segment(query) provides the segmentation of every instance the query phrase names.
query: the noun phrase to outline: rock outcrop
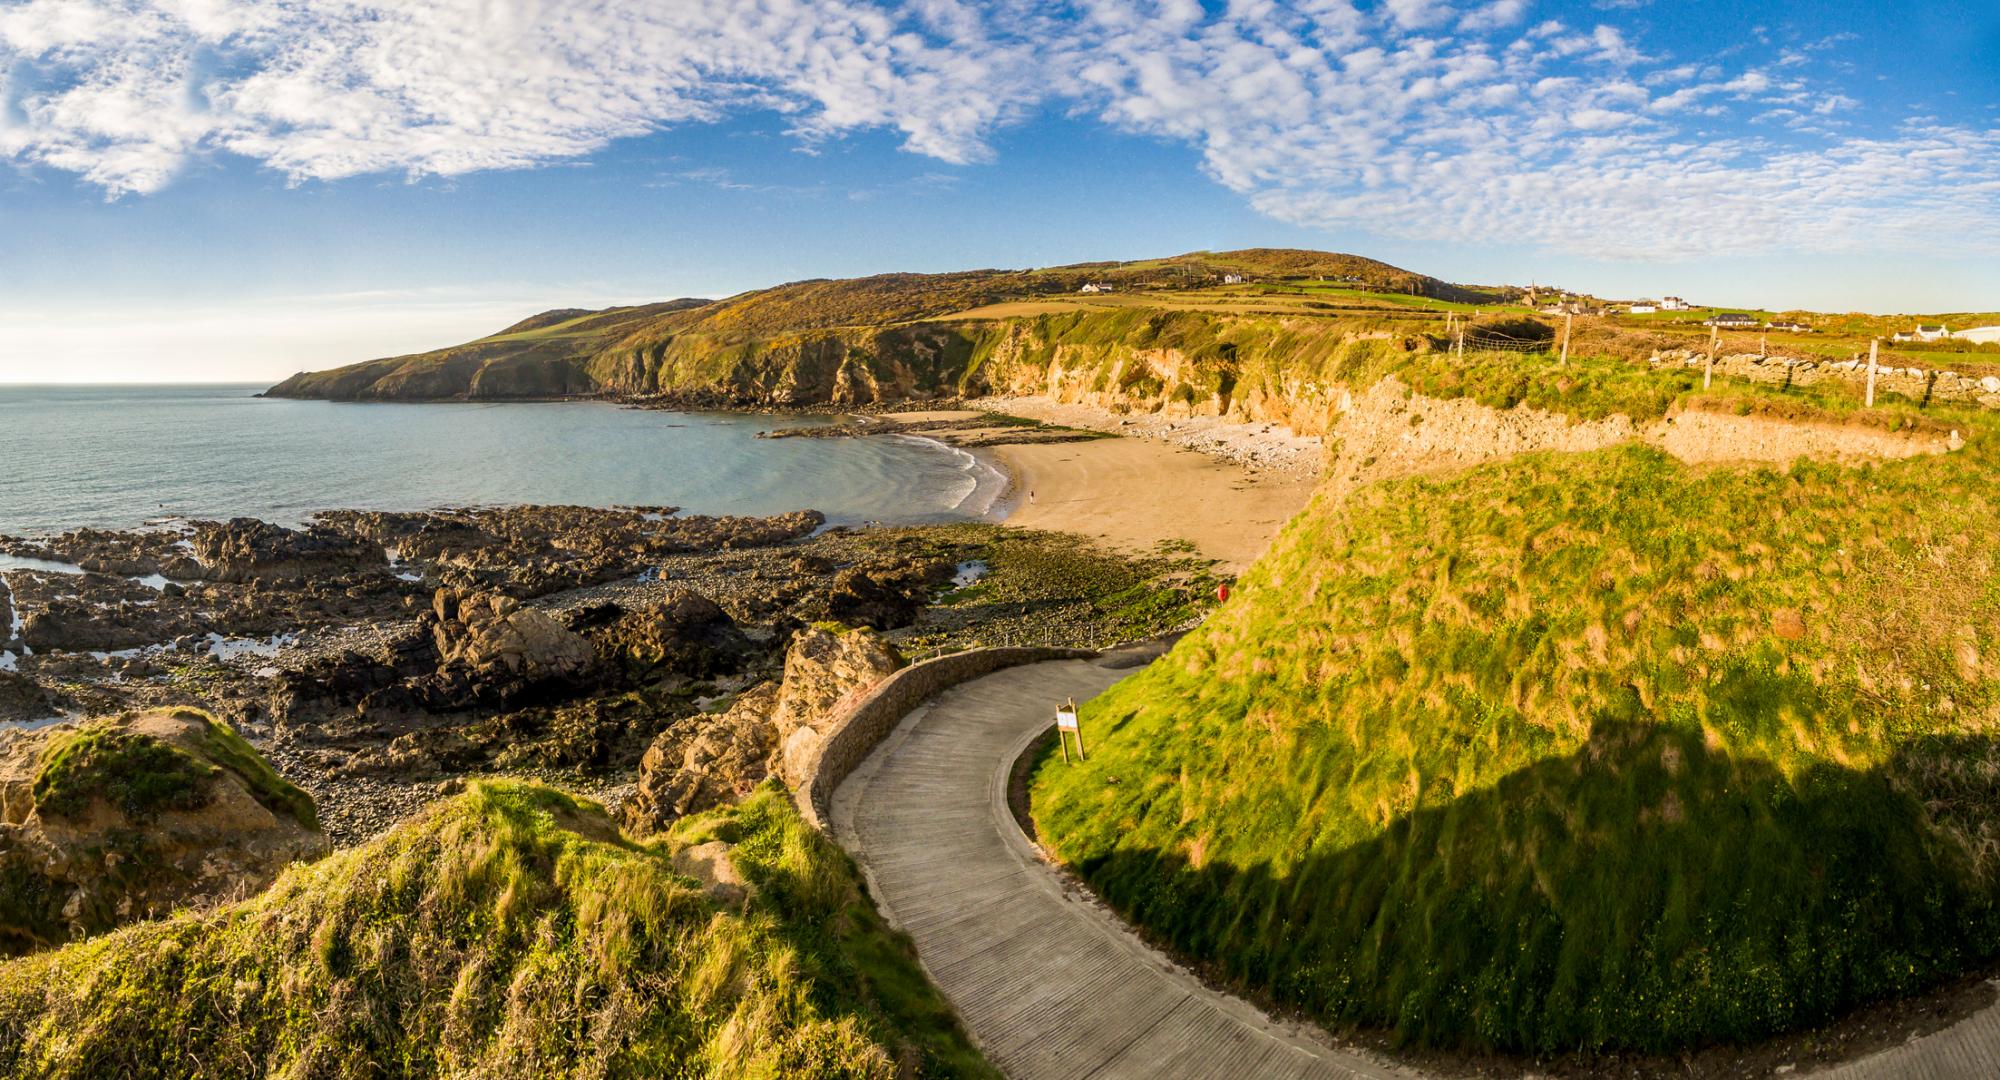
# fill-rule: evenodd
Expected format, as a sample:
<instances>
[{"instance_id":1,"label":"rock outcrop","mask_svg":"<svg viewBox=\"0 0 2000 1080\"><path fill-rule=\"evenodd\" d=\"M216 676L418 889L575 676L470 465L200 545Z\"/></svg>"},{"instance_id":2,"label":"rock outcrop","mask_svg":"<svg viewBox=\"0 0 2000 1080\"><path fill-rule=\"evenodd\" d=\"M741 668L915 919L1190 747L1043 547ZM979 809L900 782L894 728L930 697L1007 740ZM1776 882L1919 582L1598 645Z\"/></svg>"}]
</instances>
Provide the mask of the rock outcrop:
<instances>
[{"instance_id":1,"label":"rock outcrop","mask_svg":"<svg viewBox=\"0 0 2000 1080\"><path fill-rule=\"evenodd\" d=\"M0 669L0 722L31 722L45 719L56 714L59 706L54 694L36 681L11 671Z\"/></svg>"},{"instance_id":2,"label":"rock outcrop","mask_svg":"<svg viewBox=\"0 0 2000 1080\"><path fill-rule=\"evenodd\" d=\"M788 784L795 785L804 778L800 771L824 740L825 726L846 705L866 693L901 667L904 661L891 644L865 628L841 632L816 625L795 634L786 658L782 688L771 722L779 752L771 770Z\"/></svg>"},{"instance_id":3,"label":"rock outcrop","mask_svg":"<svg viewBox=\"0 0 2000 1080\"><path fill-rule=\"evenodd\" d=\"M574 675L588 666L595 655L588 642L544 612L522 606L518 600L504 595L439 589L434 597L431 629L442 666L460 665L483 677L501 675L531 680Z\"/></svg>"},{"instance_id":4,"label":"rock outcrop","mask_svg":"<svg viewBox=\"0 0 2000 1080\"><path fill-rule=\"evenodd\" d=\"M901 666L902 660L891 645L870 630L809 627L793 636L780 684L767 683L739 696L723 714L685 718L657 736L642 761L637 790L625 809L626 827L639 835L659 831L678 818L740 798L771 774L796 784L798 771L825 738L824 729L846 703L864 694Z\"/></svg>"},{"instance_id":5,"label":"rock outcrop","mask_svg":"<svg viewBox=\"0 0 2000 1080\"><path fill-rule=\"evenodd\" d=\"M825 523L824 516L809 510L762 517L680 515L673 507L597 508L570 506L522 506L503 508L407 513L340 511L319 515L324 526L394 552L402 563L423 565L445 584L462 589L496 590L522 598L639 575L672 554L770 545L808 535Z\"/></svg>"},{"instance_id":6,"label":"rock outcrop","mask_svg":"<svg viewBox=\"0 0 2000 1080\"><path fill-rule=\"evenodd\" d=\"M236 733L198 711L182 709L0 734L0 954L18 954L181 908L239 899L263 889L287 864L325 854L328 846L309 796L279 778Z\"/></svg>"},{"instance_id":7,"label":"rock outcrop","mask_svg":"<svg viewBox=\"0 0 2000 1080\"><path fill-rule=\"evenodd\" d=\"M627 609L611 602L572 610L564 620L570 629L589 634L601 658L639 675L668 670L693 678L708 677L733 667L755 648L720 605L692 589L675 588L661 601L641 608Z\"/></svg>"},{"instance_id":8,"label":"rock outcrop","mask_svg":"<svg viewBox=\"0 0 2000 1080\"><path fill-rule=\"evenodd\" d=\"M777 743L770 719L780 698L777 686L767 683L740 695L722 714L694 716L675 723L656 737L642 758L636 791L624 810L626 829L640 835L660 831L680 817L735 800L747 794L768 775L768 760Z\"/></svg>"},{"instance_id":9,"label":"rock outcrop","mask_svg":"<svg viewBox=\"0 0 2000 1080\"><path fill-rule=\"evenodd\" d=\"M179 572L170 576L195 577L217 582L292 581L311 576L329 576L383 565L386 557L382 547L320 525L297 531L246 517L223 522L197 522L189 540L195 560L200 564L198 573Z\"/></svg>"},{"instance_id":10,"label":"rock outcrop","mask_svg":"<svg viewBox=\"0 0 2000 1080\"><path fill-rule=\"evenodd\" d=\"M440 588L434 595L432 609L419 618L419 628L428 632L436 657L436 674L416 679L409 688L414 702L432 710L453 710L479 704L515 705L551 685L579 680L594 663L596 654L589 642L544 611L523 606L518 600L503 594Z\"/></svg>"}]
</instances>

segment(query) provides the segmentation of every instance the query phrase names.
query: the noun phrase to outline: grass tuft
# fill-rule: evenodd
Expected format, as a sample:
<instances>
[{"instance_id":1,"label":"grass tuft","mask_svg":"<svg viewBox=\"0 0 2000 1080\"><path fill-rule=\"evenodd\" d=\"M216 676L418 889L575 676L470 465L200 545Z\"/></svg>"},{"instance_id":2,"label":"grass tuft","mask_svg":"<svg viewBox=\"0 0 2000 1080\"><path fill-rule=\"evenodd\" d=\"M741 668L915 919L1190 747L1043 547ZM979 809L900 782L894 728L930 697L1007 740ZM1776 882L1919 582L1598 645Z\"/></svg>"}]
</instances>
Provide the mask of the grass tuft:
<instances>
[{"instance_id":1,"label":"grass tuft","mask_svg":"<svg viewBox=\"0 0 2000 1080\"><path fill-rule=\"evenodd\" d=\"M0 965L0 1075L29 1077L302 1076L571 1076L858 1077L989 1075L903 946L874 920L844 860L807 832L781 790L766 788L743 805L683 825L736 835L761 895L743 912L719 909L670 867L667 848L627 842L597 806L535 784L487 781L370 844L289 871L261 897L206 913L137 925L85 942Z\"/></svg>"}]
</instances>

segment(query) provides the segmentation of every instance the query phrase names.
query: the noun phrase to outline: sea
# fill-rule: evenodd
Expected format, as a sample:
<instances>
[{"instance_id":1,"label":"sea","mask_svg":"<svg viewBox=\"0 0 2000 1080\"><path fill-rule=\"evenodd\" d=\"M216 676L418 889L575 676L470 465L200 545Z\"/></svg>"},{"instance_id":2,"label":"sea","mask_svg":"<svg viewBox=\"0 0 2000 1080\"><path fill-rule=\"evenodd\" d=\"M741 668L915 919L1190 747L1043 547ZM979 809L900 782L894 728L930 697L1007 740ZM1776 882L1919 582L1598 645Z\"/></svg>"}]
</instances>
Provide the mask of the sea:
<instances>
[{"instance_id":1,"label":"sea","mask_svg":"<svg viewBox=\"0 0 2000 1080\"><path fill-rule=\"evenodd\" d=\"M835 524L920 524L987 518L1006 484L1004 476L980 458L933 440L903 436L839 439L759 439L758 432L829 422L815 417L640 410L609 403L339 403L258 398L256 385L0 386L0 535L39 536L84 527L127 529L174 521L251 517L293 526L324 509L407 509L524 504L679 507L686 513L756 515L815 508Z\"/></svg>"}]
</instances>

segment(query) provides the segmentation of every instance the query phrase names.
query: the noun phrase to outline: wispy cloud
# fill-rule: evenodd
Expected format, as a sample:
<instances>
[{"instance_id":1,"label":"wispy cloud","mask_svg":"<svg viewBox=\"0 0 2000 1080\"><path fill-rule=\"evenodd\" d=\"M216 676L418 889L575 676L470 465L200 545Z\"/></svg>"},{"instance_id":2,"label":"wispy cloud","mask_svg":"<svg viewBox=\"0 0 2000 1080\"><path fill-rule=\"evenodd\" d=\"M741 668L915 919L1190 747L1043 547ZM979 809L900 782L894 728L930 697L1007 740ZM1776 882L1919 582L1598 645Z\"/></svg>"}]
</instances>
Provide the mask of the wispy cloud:
<instances>
[{"instance_id":1,"label":"wispy cloud","mask_svg":"<svg viewBox=\"0 0 2000 1080\"><path fill-rule=\"evenodd\" d=\"M1731 69L1674 58L1669 43L1635 40L1619 25L1538 18L1531 0L1232 0L1218 10L1191 0L740 0L728 4L681 0L430 0L423 4L225 0L31 0L0 10L0 158L77 173L115 197L159 190L191 159L242 154L302 182L381 173L446 176L580 159L621 138L755 110L779 112L803 147L859 130L896 130L908 151L958 166L991 160L994 131L1048 107L1080 112L1121 130L1178 140L1197 149L1207 175L1268 215L1290 222L1415 237L1517 243L1600 256L1658 258L1882 248L1988 250L2000 239L2000 129L1913 119L1866 135L1850 131L1856 86L1815 84L1802 50ZM686 181L734 184L692 168ZM1805 47L1817 56L1841 42L1831 38Z\"/></svg>"}]
</instances>

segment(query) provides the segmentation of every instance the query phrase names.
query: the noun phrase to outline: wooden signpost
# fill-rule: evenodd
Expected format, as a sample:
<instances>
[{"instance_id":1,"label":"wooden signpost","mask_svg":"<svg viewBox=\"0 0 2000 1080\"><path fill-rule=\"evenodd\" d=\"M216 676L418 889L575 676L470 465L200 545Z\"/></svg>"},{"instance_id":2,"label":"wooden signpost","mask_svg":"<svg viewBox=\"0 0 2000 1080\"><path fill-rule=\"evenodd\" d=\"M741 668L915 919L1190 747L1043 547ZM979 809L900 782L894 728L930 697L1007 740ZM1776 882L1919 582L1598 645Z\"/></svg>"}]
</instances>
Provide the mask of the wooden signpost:
<instances>
[{"instance_id":1,"label":"wooden signpost","mask_svg":"<svg viewBox=\"0 0 2000 1080\"><path fill-rule=\"evenodd\" d=\"M1077 760L1081 761L1085 759L1084 745L1081 732L1076 705L1073 698L1067 700L1066 704L1058 709L1056 715L1056 727L1059 743L1062 747L1065 763L1069 763L1068 742L1068 733L1073 733L1076 741Z\"/></svg>"}]
</instances>

